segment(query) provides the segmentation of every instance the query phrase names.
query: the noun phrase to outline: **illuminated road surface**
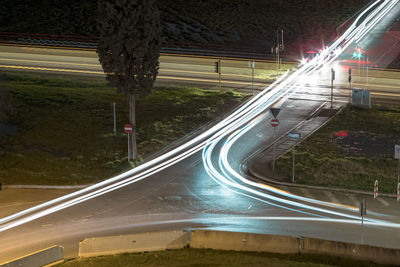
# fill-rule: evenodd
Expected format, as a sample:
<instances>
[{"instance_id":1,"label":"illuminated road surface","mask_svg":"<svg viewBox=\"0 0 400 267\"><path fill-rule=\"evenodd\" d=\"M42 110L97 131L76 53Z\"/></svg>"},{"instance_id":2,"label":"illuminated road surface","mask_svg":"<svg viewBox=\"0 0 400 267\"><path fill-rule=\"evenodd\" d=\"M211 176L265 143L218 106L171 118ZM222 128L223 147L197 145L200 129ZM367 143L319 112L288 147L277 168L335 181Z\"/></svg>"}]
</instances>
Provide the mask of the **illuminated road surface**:
<instances>
[{"instance_id":1,"label":"illuminated road surface","mask_svg":"<svg viewBox=\"0 0 400 267\"><path fill-rule=\"evenodd\" d=\"M198 227L214 229L307 236L359 243L361 239L361 230L357 207L332 203L336 201L320 201L249 181L240 171L240 162L258 147L268 145L271 141L272 130L268 123L267 109L275 103L282 108L278 135L294 127L329 99L328 89L318 86L330 79L317 74L326 71L320 66L333 61L339 54L330 53L338 50L336 43L314 61L286 75L277 83L263 91L227 118L181 146L124 174L60 199L5 218L0 219L0 262L54 244L64 245L66 257L76 256L78 241L88 237L151 230L176 229ZM397 211L370 209L364 228L364 242L368 244L400 248L400 221ZM362 28L350 28L345 36L346 40L338 40L343 49L359 36L382 14L393 11L393 6L398 7L398 1L381 1L371 8L377 11ZM346 102L346 94L336 98L335 106Z\"/></svg>"}]
</instances>

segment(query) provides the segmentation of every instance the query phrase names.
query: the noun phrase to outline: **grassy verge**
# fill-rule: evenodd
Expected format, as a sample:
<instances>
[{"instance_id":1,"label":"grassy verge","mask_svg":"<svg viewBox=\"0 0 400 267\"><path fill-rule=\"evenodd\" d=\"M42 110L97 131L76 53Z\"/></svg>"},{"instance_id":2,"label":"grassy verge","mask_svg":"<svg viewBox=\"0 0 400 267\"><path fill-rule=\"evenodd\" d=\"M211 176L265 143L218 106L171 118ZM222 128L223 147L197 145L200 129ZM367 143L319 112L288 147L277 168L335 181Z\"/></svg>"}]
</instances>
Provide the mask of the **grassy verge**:
<instances>
[{"instance_id":1,"label":"grassy verge","mask_svg":"<svg viewBox=\"0 0 400 267\"><path fill-rule=\"evenodd\" d=\"M227 266L231 267L238 266L331 266L349 266L353 267L360 266L381 266L373 263L322 255L277 254L260 252L248 252L226 251L203 249L182 249L180 250L175 250L145 253L137 253L98 257L76 260L72 260L56 266L64 267L97 266Z\"/></svg>"},{"instance_id":2,"label":"grassy verge","mask_svg":"<svg viewBox=\"0 0 400 267\"><path fill-rule=\"evenodd\" d=\"M128 168L126 152L127 140L126 135L123 131L123 126L128 120L128 102L126 96L117 94L114 88L107 87L104 82L83 82L65 79L45 78L34 76L1 74L0 79L0 102L2 118L0 125L15 128L10 135L0 135L0 182L8 184L81 184L94 182L107 178ZM137 98L138 149L143 158L211 120L218 114L238 104L246 95L236 93L185 87L157 87L147 98ZM112 109L113 101L117 105L117 136L113 135L113 122Z\"/></svg>"},{"instance_id":3,"label":"grassy verge","mask_svg":"<svg viewBox=\"0 0 400 267\"><path fill-rule=\"evenodd\" d=\"M394 144L400 144L400 108L385 108L375 107L369 110L358 109L347 107L336 117L306 140L296 147L296 182L306 184L372 191L375 179L379 181L379 192L395 193L397 180L397 162L394 158ZM277 169L286 176L291 177L292 165L291 151L282 156L277 162ZM347 131L348 136L337 136L338 131Z\"/></svg>"}]
</instances>

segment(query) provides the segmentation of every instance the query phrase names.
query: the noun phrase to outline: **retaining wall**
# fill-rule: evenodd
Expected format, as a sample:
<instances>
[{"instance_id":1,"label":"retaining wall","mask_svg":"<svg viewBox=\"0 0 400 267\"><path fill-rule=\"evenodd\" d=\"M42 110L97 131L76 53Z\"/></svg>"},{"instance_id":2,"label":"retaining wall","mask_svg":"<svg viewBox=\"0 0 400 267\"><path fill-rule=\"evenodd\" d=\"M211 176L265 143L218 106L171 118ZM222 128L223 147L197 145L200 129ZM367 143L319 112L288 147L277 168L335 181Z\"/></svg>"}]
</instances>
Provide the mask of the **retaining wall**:
<instances>
[{"instance_id":1,"label":"retaining wall","mask_svg":"<svg viewBox=\"0 0 400 267\"><path fill-rule=\"evenodd\" d=\"M195 230L191 232L190 248L204 248L224 250L249 251L268 252L288 254L295 254L299 253L299 242L298 238L290 236L285 236L269 235L245 233L202 230Z\"/></svg>"},{"instance_id":2,"label":"retaining wall","mask_svg":"<svg viewBox=\"0 0 400 267\"><path fill-rule=\"evenodd\" d=\"M79 243L79 257L89 257L103 255L110 255L131 252L158 251L169 249L178 249L186 247L189 243L190 233L183 231L168 231L164 232L149 232L136 234L116 236L102 237L91 238L85 239Z\"/></svg>"}]
</instances>

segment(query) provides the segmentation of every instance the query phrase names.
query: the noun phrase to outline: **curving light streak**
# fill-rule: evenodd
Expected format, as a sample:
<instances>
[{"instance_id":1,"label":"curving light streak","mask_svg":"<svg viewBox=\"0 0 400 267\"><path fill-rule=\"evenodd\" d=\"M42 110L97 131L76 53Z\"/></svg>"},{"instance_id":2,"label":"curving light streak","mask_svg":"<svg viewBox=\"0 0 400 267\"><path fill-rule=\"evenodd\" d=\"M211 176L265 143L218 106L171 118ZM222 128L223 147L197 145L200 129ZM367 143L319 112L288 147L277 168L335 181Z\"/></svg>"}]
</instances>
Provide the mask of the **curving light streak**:
<instances>
[{"instance_id":1,"label":"curving light streak","mask_svg":"<svg viewBox=\"0 0 400 267\"><path fill-rule=\"evenodd\" d=\"M344 34L332 46L328 47L322 60L318 56L308 63L301 67L290 75L286 74L281 77L274 83L219 123L209 129L203 133L190 140L185 144L170 151L129 171L86 188L25 210L4 218L0 219L0 232L34 220L55 212L107 193L141 180L170 166L192 155L202 149L208 153L212 151L207 148L215 141L231 132L233 127L237 128L256 117L259 114L264 111L273 103L287 94L291 87L290 85L301 75L311 73L322 66L317 62L328 62L332 60L331 53L335 49L339 47L345 48L353 41L356 33L362 31L366 34L369 27L356 26L361 16L370 9L377 8L376 15L380 18L375 20L369 15L363 24L368 25L369 21L376 23L392 7L397 3L397 0L386 0L381 3L375 2L368 7L356 20ZM340 45L343 41L345 45Z\"/></svg>"},{"instance_id":2,"label":"curving light streak","mask_svg":"<svg viewBox=\"0 0 400 267\"><path fill-rule=\"evenodd\" d=\"M257 124L261 119L259 117L239 129L234 126L225 128L228 133L230 128L237 129L224 140L223 137L217 138L204 149L203 156L204 167L211 177L215 180L228 186L284 204L315 211L359 220L360 218L356 216L320 208L276 197L258 190L268 191L294 199L310 203L353 212L358 211L358 208L332 203L320 201L299 196L268 186L248 180L242 176L231 167L228 161L228 153L233 144L244 134ZM324 64L333 62L342 52L346 48L353 42L363 36L386 14L397 4L397 1L385 1L375 10L368 15L366 19L360 26L355 27L361 17L379 2L376 2L368 8L357 18L348 31L332 45L325 49L306 66L312 66L308 73L309 74L320 68ZM220 173L214 166L211 157L216 146L223 141L222 148L219 149L219 163ZM267 100L264 107L260 107L259 113L252 114L248 114L250 120L252 116L258 116L264 110L272 104ZM289 85L285 81L276 87L282 86L281 95L288 92L282 87ZM386 222L375 220L370 220L376 223L386 223ZM334 54L331 58L330 51L334 51ZM302 71L306 72L306 69L297 71ZM346 35L351 36L346 39ZM297 86L295 83L292 87Z\"/></svg>"}]
</instances>

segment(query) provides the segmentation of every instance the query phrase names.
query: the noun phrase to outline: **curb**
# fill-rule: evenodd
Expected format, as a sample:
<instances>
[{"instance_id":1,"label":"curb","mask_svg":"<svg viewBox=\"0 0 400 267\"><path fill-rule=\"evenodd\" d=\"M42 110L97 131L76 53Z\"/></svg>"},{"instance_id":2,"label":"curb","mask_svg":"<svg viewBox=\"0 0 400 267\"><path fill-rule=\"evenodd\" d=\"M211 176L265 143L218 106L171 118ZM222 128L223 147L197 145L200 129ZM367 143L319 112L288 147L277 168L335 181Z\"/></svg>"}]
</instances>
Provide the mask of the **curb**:
<instances>
[{"instance_id":1,"label":"curb","mask_svg":"<svg viewBox=\"0 0 400 267\"><path fill-rule=\"evenodd\" d=\"M344 189L331 187L315 186L313 185L299 184L283 182L278 181L273 178L267 177L256 172L250 167L247 168L247 173L254 178L268 182L273 184L286 186L290 187L294 187L310 189L325 190L347 193L359 194L373 196L374 194L373 192L358 190ZM395 198L398 196L395 194L379 193L379 196Z\"/></svg>"},{"instance_id":2,"label":"curb","mask_svg":"<svg viewBox=\"0 0 400 267\"><path fill-rule=\"evenodd\" d=\"M93 184L88 184L86 185L72 185L68 186L68 185L63 186L49 185L3 185L3 188L16 189L80 189L85 188Z\"/></svg>"}]
</instances>

